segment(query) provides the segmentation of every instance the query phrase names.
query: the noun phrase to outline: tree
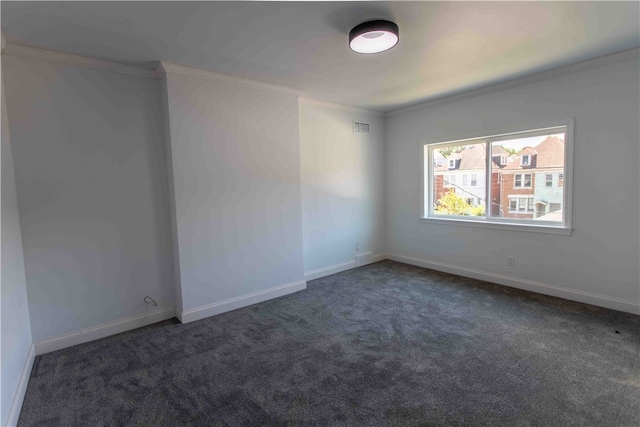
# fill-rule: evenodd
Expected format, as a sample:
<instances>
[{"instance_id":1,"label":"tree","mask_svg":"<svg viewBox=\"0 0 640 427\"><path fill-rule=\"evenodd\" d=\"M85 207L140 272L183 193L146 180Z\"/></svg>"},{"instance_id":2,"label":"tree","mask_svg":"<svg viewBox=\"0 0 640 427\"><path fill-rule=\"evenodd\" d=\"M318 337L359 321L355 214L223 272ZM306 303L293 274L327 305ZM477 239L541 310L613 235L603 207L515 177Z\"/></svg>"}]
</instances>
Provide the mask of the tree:
<instances>
[{"instance_id":1,"label":"tree","mask_svg":"<svg viewBox=\"0 0 640 427\"><path fill-rule=\"evenodd\" d=\"M509 155L516 155L520 152L519 151L518 149L506 147L502 145L499 146L504 150L509 153Z\"/></svg>"},{"instance_id":2,"label":"tree","mask_svg":"<svg viewBox=\"0 0 640 427\"><path fill-rule=\"evenodd\" d=\"M437 150L444 158L448 158L451 154L459 152L465 147L461 146L451 146L449 147L441 148Z\"/></svg>"},{"instance_id":3,"label":"tree","mask_svg":"<svg viewBox=\"0 0 640 427\"><path fill-rule=\"evenodd\" d=\"M437 202L435 212L441 214L472 216L485 216L485 210L484 206L475 206L468 204L466 200L460 196L456 194L454 189L450 189L447 193L442 196Z\"/></svg>"}]
</instances>

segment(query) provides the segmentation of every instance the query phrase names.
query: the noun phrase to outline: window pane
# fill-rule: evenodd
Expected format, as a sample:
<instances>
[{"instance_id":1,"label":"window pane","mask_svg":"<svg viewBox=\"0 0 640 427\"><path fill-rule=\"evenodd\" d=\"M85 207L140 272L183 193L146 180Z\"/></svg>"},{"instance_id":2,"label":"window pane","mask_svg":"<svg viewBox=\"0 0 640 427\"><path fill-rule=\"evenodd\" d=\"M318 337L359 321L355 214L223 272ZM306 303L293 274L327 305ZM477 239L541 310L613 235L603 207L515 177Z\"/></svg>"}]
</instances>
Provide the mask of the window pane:
<instances>
[{"instance_id":1,"label":"window pane","mask_svg":"<svg viewBox=\"0 0 640 427\"><path fill-rule=\"evenodd\" d=\"M518 219L562 222L562 204L564 199L563 186L565 133L556 133L547 135L509 139L504 139L491 143L492 156L491 169L491 205L490 216L496 218L513 218ZM553 186L553 175L558 175L558 186ZM502 156L507 156L506 165Z\"/></svg>"},{"instance_id":2,"label":"window pane","mask_svg":"<svg viewBox=\"0 0 640 427\"><path fill-rule=\"evenodd\" d=\"M432 177L433 207L433 215L478 216L485 216L485 208L486 188L484 184L484 179L486 167L486 143L476 143L462 146L436 147L432 148L432 155L434 162ZM473 188L468 186L470 175ZM478 206L474 205L473 200L479 200Z\"/></svg>"}]
</instances>

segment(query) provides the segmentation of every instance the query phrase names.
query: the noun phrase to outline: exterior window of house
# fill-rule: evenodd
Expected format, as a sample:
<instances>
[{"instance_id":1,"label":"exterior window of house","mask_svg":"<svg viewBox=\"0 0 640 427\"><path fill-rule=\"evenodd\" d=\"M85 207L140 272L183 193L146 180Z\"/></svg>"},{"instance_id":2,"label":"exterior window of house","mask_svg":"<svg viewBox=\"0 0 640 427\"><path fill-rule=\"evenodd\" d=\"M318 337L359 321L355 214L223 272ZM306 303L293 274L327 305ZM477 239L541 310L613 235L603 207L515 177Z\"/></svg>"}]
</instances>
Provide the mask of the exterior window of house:
<instances>
[{"instance_id":1,"label":"exterior window of house","mask_svg":"<svg viewBox=\"0 0 640 427\"><path fill-rule=\"evenodd\" d=\"M527 211L530 212L534 212L534 199L533 197L529 197L527 203Z\"/></svg>"},{"instance_id":2,"label":"exterior window of house","mask_svg":"<svg viewBox=\"0 0 640 427\"><path fill-rule=\"evenodd\" d=\"M492 228L521 229L550 233L569 234L571 230L571 164L573 120L566 120L555 124L532 129L467 139L424 143L420 146L424 153L423 166L422 220L432 222ZM456 175L451 173L450 167L457 167L462 185L456 186ZM520 162L509 162L505 150L520 157ZM436 163L432 159L447 159ZM453 152L456 159L448 159ZM532 152L537 153L534 160Z\"/></svg>"},{"instance_id":3,"label":"exterior window of house","mask_svg":"<svg viewBox=\"0 0 640 427\"><path fill-rule=\"evenodd\" d=\"M534 210L534 197L527 197L509 196L509 211L516 213L532 213Z\"/></svg>"},{"instance_id":4,"label":"exterior window of house","mask_svg":"<svg viewBox=\"0 0 640 427\"><path fill-rule=\"evenodd\" d=\"M549 188L553 186L553 175L551 174L545 174L545 187Z\"/></svg>"},{"instance_id":5,"label":"exterior window of house","mask_svg":"<svg viewBox=\"0 0 640 427\"><path fill-rule=\"evenodd\" d=\"M514 178L514 188L530 188L531 186L531 174L516 174Z\"/></svg>"}]
</instances>

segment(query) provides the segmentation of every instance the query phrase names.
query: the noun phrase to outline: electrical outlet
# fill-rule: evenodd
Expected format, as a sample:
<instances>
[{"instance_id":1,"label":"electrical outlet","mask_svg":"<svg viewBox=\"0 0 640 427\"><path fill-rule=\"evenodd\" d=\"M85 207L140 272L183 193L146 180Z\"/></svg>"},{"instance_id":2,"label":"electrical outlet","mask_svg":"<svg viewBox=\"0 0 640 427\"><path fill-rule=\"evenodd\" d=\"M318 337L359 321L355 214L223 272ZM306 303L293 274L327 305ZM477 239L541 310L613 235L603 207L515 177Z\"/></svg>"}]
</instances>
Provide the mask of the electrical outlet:
<instances>
[{"instance_id":1,"label":"electrical outlet","mask_svg":"<svg viewBox=\"0 0 640 427\"><path fill-rule=\"evenodd\" d=\"M507 265L512 267L515 266L515 258L512 256L508 256L507 259Z\"/></svg>"},{"instance_id":2,"label":"electrical outlet","mask_svg":"<svg viewBox=\"0 0 640 427\"><path fill-rule=\"evenodd\" d=\"M355 246L355 250L358 251L359 251L359 243L356 243Z\"/></svg>"}]
</instances>

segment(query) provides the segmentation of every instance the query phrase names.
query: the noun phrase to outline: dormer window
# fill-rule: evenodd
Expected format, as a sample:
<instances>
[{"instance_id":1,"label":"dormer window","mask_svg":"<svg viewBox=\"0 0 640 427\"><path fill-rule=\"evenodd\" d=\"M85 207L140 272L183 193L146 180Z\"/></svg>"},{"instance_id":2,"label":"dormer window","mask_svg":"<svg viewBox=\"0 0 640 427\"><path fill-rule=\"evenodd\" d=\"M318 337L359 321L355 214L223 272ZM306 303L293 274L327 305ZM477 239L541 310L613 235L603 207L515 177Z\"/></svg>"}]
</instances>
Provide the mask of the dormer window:
<instances>
[{"instance_id":1,"label":"dormer window","mask_svg":"<svg viewBox=\"0 0 640 427\"><path fill-rule=\"evenodd\" d=\"M521 160L521 165L524 166L530 166L531 164L531 155L527 154L526 155L522 155Z\"/></svg>"},{"instance_id":2,"label":"dormer window","mask_svg":"<svg viewBox=\"0 0 640 427\"><path fill-rule=\"evenodd\" d=\"M454 159L449 159L448 162L448 168L450 169L454 169L456 164L456 160Z\"/></svg>"},{"instance_id":3,"label":"dormer window","mask_svg":"<svg viewBox=\"0 0 640 427\"><path fill-rule=\"evenodd\" d=\"M501 156L500 159L500 165L505 166L503 165L507 165L508 158L506 157L508 156Z\"/></svg>"}]
</instances>

